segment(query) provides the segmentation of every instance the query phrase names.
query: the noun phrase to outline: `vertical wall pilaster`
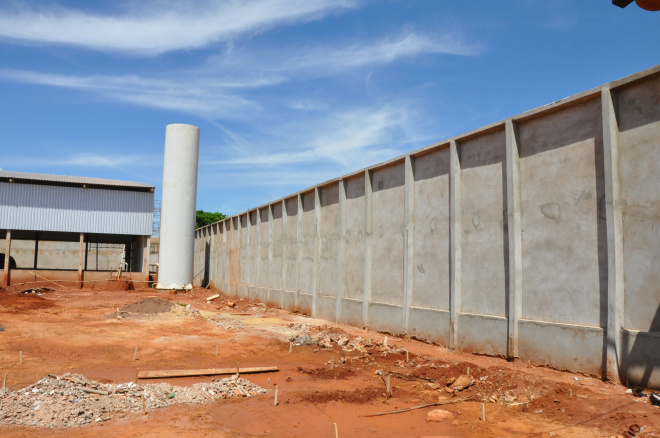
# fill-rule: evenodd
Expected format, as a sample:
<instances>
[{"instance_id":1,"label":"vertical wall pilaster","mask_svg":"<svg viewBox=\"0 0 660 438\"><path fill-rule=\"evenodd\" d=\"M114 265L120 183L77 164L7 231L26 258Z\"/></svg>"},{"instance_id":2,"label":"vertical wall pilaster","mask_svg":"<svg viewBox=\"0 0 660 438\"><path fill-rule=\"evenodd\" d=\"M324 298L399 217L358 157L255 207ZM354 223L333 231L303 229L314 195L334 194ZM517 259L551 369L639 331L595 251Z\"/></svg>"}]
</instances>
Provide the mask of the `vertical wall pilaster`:
<instances>
[{"instance_id":1,"label":"vertical wall pilaster","mask_svg":"<svg viewBox=\"0 0 660 438\"><path fill-rule=\"evenodd\" d=\"M403 298L404 320L404 327L405 333L409 333L409 309L412 301L414 290L414 217L414 158L409 155L406 155L404 164L405 168L404 199L404 289Z\"/></svg>"},{"instance_id":2,"label":"vertical wall pilaster","mask_svg":"<svg viewBox=\"0 0 660 438\"><path fill-rule=\"evenodd\" d=\"M228 227L229 219L225 219L221 224L223 228L222 251L222 263L223 283L226 282L227 286L224 292L229 294L229 289L230 273L224 268L229 266L229 255L227 250L228 244Z\"/></svg>"},{"instance_id":3,"label":"vertical wall pilaster","mask_svg":"<svg viewBox=\"0 0 660 438\"><path fill-rule=\"evenodd\" d=\"M372 274L373 229L373 197L372 174L371 170L365 170L364 182L365 188L365 222L364 245L364 281L363 314L363 327L369 326L369 304L371 300Z\"/></svg>"},{"instance_id":4,"label":"vertical wall pilaster","mask_svg":"<svg viewBox=\"0 0 660 438\"><path fill-rule=\"evenodd\" d=\"M247 223L247 234L246 245L248 252L246 278L246 296L249 298L255 298L250 296L249 292L251 284L255 289L256 293L256 285L254 279L254 269L253 265L254 257L254 249L252 245L253 234L251 222L251 214L252 214L249 210L246 215Z\"/></svg>"},{"instance_id":5,"label":"vertical wall pilaster","mask_svg":"<svg viewBox=\"0 0 660 438\"><path fill-rule=\"evenodd\" d=\"M282 243L282 251L281 258L282 268L280 281L281 299L280 305L284 308L284 299L285 289L287 277L288 238L287 234L288 214L286 206L286 200L283 199L281 203L282 213L282 231L281 235Z\"/></svg>"},{"instance_id":6,"label":"vertical wall pilaster","mask_svg":"<svg viewBox=\"0 0 660 438\"><path fill-rule=\"evenodd\" d=\"M255 291L258 298L258 294L260 285L261 271L262 267L261 266L262 242L262 230L261 211L258 207L256 213L256 232L257 246L256 262L255 285Z\"/></svg>"},{"instance_id":7,"label":"vertical wall pilaster","mask_svg":"<svg viewBox=\"0 0 660 438\"><path fill-rule=\"evenodd\" d=\"M460 157L457 142L453 139L450 143L450 262L451 266L450 275L450 302L449 300L450 314L449 347L453 349L457 348L458 344L458 317L461 310L462 286L462 213L462 190Z\"/></svg>"},{"instance_id":8,"label":"vertical wall pilaster","mask_svg":"<svg viewBox=\"0 0 660 438\"><path fill-rule=\"evenodd\" d=\"M613 380L620 380L619 369L621 362L621 329L623 324L625 283L624 278L623 225L621 206L621 179L619 167L619 132L617 114L616 94L612 93L609 87L603 87L601 91L603 134L607 235L608 271L608 295L606 359L606 378Z\"/></svg>"},{"instance_id":9,"label":"vertical wall pilaster","mask_svg":"<svg viewBox=\"0 0 660 438\"><path fill-rule=\"evenodd\" d=\"M271 301L271 270L273 269L273 265L272 261L273 257L273 205L268 205L268 257L267 280L267 302L270 303Z\"/></svg>"},{"instance_id":10,"label":"vertical wall pilaster","mask_svg":"<svg viewBox=\"0 0 660 438\"><path fill-rule=\"evenodd\" d=\"M338 251L337 263L338 265L338 284L336 310L336 322L340 322L342 319L342 299L346 296L344 253L346 246L345 232L346 224L345 213L346 193L345 180L341 179L338 184L338 188L339 196L338 200L339 204L339 228Z\"/></svg>"},{"instance_id":11,"label":"vertical wall pilaster","mask_svg":"<svg viewBox=\"0 0 660 438\"><path fill-rule=\"evenodd\" d=\"M506 172L508 244L508 278L508 306L507 310L508 324L507 354L509 358L519 357L519 321L522 316L522 242L520 176L520 150L517 126L512 120L506 120L505 125L506 149Z\"/></svg>"},{"instance_id":12,"label":"vertical wall pilaster","mask_svg":"<svg viewBox=\"0 0 660 438\"><path fill-rule=\"evenodd\" d=\"M301 290L301 274L302 268L303 255L302 228L303 209L302 194L299 193L297 196L297 207L298 211L297 218L297 227L296 231L297 235L297 275L296 288L295 307L298 311L299 302L299 298Z\"/></svg>"},{"instance_id":13,"label":"vertical wall pilaster","mask_svg":"<svg viewBox=\"0 0 660 438\"><path fill-rule=\"evenodd\" d=\"M320 285L320 275L319 271L320 263L321 241L321 200L320 202L321 189L317 186L314 190L314 203L315 237L315 247L314 266L313 285L312 308L312 316L316 318L317 312L317 297L319 293Z\"/></svg>"},{"instance_id":14,"label":"vertical wall pilaster","mask_svg":"<svg viewBox=\"0 0 660 438\"><path fill-rule=\"evenodd\" d=\"M217 270L216 269L216 255L217 233L217 223L212 223L210 226L211 239L210 246L210 250L209 267L210 271L209 276L209 283L213 288L217 288L216 283Z\"/></svg>"}]
</instances>

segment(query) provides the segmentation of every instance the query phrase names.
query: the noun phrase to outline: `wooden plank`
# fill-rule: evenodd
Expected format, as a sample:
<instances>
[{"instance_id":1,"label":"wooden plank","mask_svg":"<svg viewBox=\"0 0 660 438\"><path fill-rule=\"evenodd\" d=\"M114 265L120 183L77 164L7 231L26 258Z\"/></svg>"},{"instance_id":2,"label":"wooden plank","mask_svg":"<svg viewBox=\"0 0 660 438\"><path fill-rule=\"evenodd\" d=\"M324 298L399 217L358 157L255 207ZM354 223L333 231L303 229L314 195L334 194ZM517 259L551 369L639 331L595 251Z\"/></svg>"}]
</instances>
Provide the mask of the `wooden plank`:
<instances>
[{"instance_id":1,"label":"wooden plank","mask_svg":"<svg viewBox=\"0 0 660 438\"><path fill-rule=\"evenodd\" d=\"M165 370L145 371L141 371L137 374L139 379L161 378L180 377L207 376L212 375L228 375L237 373L237 368L231 368L207 369L179 370ZM238 370L239 374L274 372L278 372L279 371L278 367L254 367L250 368L241 368Z\"/></svg>"}]
</instances>

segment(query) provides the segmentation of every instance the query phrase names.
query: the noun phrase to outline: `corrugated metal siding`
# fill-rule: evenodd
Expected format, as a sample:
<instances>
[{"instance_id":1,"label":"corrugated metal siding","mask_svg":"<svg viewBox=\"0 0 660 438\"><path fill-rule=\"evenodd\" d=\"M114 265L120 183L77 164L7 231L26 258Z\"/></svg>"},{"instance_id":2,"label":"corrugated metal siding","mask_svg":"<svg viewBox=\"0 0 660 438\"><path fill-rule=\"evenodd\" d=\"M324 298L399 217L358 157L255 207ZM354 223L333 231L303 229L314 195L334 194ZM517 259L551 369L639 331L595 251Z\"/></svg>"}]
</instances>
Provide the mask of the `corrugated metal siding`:
<instances>
[{"instance_id":1,"label":"corrugated metal siding","mask_svg":"<svg viewBox=\"0 0 660 438\"><path fill-rule=\"evenodd\" d=\"M6 171L0 171L0 177L29 180L48 182L57 182L66 183L103 185L117 187L151 188L151 185L144 183L106 179L87 177L73 176L42 174L22 172Z\"/></svg>"},{"instance_id":2,"label":"corrugated metal siding","mask_svg":"<svg viewBox=\"0 0 660 438\"><path fill-rule=\"evenodd\" d=\"M153 193L140 192L37 185L13 183L0 183L0 229L73 232L137 235L151 235L153 216Z\"/></svg>"}]
</instances>

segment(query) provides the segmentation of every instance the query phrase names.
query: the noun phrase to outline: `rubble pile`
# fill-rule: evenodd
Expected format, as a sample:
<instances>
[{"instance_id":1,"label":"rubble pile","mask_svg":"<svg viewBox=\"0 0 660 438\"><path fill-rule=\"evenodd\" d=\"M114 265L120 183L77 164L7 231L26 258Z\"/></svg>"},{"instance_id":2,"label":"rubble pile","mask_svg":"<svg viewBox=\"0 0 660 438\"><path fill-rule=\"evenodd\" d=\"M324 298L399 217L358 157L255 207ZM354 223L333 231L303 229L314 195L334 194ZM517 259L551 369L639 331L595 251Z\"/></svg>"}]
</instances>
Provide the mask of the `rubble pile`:
<instances>
[{"instance_id":1,"label":"rubble pile","mask_svg":"<svg viewBox=\"0 0 660 438\"><path fill-rule=\"evenodd\" d=\"M50 375L25 388L15 391L4 388L0 390L0 425L7 424L48 428L80 426L91 423L109 420L114 416L142 410L160 408L179 403L207 403L217 399L236 397L250 397L266 393L266 390L238 376L216 380L209 383L199 383L186 387L176 386L166 383L139 385L132 382L121 384L105 384L89 380L80 374L67 374L60 376Z\"/></svg>"}]
</instances>

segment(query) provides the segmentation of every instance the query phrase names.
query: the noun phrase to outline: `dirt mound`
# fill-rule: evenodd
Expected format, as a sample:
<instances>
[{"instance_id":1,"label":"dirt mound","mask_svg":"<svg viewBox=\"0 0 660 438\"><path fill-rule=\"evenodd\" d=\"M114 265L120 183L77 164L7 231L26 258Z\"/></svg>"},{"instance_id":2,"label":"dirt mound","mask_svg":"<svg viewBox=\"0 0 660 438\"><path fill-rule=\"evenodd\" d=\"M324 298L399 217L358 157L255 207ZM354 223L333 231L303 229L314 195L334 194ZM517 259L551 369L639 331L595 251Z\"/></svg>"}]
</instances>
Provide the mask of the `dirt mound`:
<instances>
[{"instance_id":1,"label":"dirt mound","mask_svg":"<svg viewBox=\"0 0 660 438\"><path fill-rule=\"evenodd\" d=\"M172 311L175 304L169 301L154 297L150 297L123 307L120 310L121 313L150 315L151 314L166 313Z\"/></svg>"}]
</instances>

